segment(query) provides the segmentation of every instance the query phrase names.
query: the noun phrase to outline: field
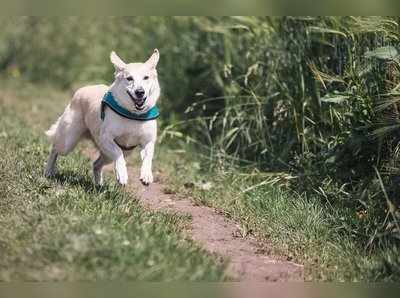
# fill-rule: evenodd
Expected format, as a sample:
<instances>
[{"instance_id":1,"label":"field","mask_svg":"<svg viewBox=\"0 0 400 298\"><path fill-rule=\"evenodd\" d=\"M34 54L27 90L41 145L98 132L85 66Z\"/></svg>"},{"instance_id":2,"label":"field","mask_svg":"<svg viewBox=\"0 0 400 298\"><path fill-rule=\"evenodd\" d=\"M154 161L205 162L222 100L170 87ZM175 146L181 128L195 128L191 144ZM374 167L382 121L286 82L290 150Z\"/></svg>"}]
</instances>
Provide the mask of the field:
<instances>
[{"instance_id":1,"label":"field","mask_svg":"<svg viewBox=\"0 0 400 298\"><path fill-rule=\"evenodd\" d=\"M92 188L87 159L77 152L62 162L57 179L48 181L41 176L48 148L43 132L63 109L73 90L86 83L111 83L113 70L108 58L111 49L128 61L144 60L156 46L160 51L159 77L162 87L160 129L155 166L165 174L169 192L213 208L238 223L242 237L254 237L272 247L271 253L304 265L304 280L355 281L400 281L399 123L399 19L395 17L210 17L91 18L0 18L4 29L0 34L0 104L2 115L0 122L1 168L0 177L2 252L0 278L37 280L58 279L75 279L216 280L229 278L217 258L202 249L182 234L191 218L170 213L150 211L138 204L133 194L121 191L110 176L105 190L97 191Z\"/></svg>"},{"instance_id":2,"label":"field","mask_svg":"<svg viewBox=\"0 0 400 298\"><path fill-rule=\"evenodd\" d=\"M7 88L2 82L1 87L3 93L0 99L2 116L0 120L0 147L2 153L0 159L0 224L1 236L0 279L4 281L13 280L38 281L61 280L117 280L174 281L178 280L217 281L224 279L224 267L217 263L213 256L207 254L180 233L187 224L188 218L181 216L159 212L152 212L141 207L132 195L124 191L111 179L105 188L97 190L93 187L88 159L77 152L61 163L62 170L53 181L43 177L43 166L49 150L43 131L50 117L49 110L56 114L62 110L67 94L26 84L23 92L15 92L18 84L13 84ZM55 106L52 101L58 95L60 99Z\"/></svg>"}]
</instances>

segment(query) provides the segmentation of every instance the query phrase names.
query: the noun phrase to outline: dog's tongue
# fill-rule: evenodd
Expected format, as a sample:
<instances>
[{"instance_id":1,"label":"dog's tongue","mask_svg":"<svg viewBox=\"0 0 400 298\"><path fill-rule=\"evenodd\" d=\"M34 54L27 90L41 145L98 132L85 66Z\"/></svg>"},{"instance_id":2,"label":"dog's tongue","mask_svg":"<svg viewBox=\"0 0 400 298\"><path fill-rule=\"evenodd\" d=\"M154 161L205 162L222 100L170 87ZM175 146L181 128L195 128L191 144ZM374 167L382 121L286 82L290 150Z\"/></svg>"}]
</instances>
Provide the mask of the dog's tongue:
<instances>
[{"instance_id":1,"label":"dog's tongue","mask_svg":"<svg viewBox=\"0 0 400 298\"><path fill-rule=\"evenodd\" d=\"M135 102L136 109L141 110L143 110L145 101L145 99L140 100Z\"/></svg>"},{"instance_id":2,"label":"dog's tongue","mask_svg":"<svg viewBox=\"0 0 400 298\"><path fill-rule=\"evenodd\" d=\"M147 97L141 99L135 98L127 89L127 92L129 96L132 100L134 102L135 106L140 108L145 102L147 98Z\"/></svg>"},{"instance_id":3,"label":"dog's tongue","mask_svg":"<svg viewBox=\"0 0 400 298\"><path fill-rule=\"evenodd\" d=\"M135 101L135 105L138 107L142 107L144 104L146 100L146 98L142 98L144 99L136 99Z\"/></svg>"}]
</instances>

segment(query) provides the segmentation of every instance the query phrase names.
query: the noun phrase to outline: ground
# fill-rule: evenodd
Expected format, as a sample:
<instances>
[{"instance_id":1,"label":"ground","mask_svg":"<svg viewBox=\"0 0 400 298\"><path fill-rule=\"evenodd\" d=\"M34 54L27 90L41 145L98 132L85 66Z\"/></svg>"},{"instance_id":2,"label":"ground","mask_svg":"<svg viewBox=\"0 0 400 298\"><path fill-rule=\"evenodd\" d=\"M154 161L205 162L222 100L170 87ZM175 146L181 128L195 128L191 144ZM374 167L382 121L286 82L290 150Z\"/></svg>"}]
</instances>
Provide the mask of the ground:
<instances>
[{"instance_id":1,"label":"ground","mask_svg":"<svg viewBox=\"0 0 400 298\"><path fill-rule=\"evenodd\" d=\"M0 80L0 107L1 111L0 126L0 228L2 235L0 242L0 280L80 280L115 279L151 280L205 280L210 281L251 279L256 280L367 280L395 280L398 275L394 265L399 255L395 248L371 253L359 245L354 236L339 229L342 218L353 218L354 214L345 214L343 210L331 210L319 202L286 190L277 184L257 184L260 173L218 173L205 169L189 150L183 151L167 144L159 144L155 160L156 183L149 188L138 185L137 154L129 159L130 188L122 189L117 185L111 171L106 174L106 185L101 189L94 189L90 175L90 159L94 158L93 147L88 142L82 143L72 155L61 159L57 176L50 181L41 175L49 148L44 132L63 110L71 94L52 87L16 81Z\"/></svg>"},{"instance_id":2,"label":"ground","mask_svg":"<svg viewBox=\"0 0 400 298\"><path fill-rule=\"evenodd\" d=\"M215 281L227 279L260 281L297 280L302 279L302 266L269 254L270 249L253 237L241 236L237 224L210 208L195 205L189 198L182 199L168 193L160 167L156 172L157 183L145 188L138 182L137 160L133 157L129 169L131 187L123 189L114 181L112 171L108 173L106 186L95 190L90 177L90 161L96 158L95 148L88 142L81 143L74 154L62 159L55 179L45 179L42 174L49 147L43 132L62 111L68 99L68 94L43 87L38 93L31 84L25 90L14 91L12 83L8 82L0 101L3 112L0 122L0 143L4 153L1 157L1 177L0 190L2 201L0 224L3 236L0 280L75 280L116 279L125 278L137 280L208 280Z\"/></svg>"},{"instance_id":3,"label":"ground","mask_svg":"<svg viewBox=\"0 0 400 298\"><path fill-rule=\"evenodd\" d=\"M0 280L30 280L34 281L55 280L109 280L122 279L145 280L197 280L216 281L226 279L225 264L182 234L189 221L188 217L181 215L149 210L139 204L134 194L121 189L112 179L108 179L106 186L100 190L94 189L90 176L88 159L78 151L67 158L61 159L60 170L53 181L43 178L43 167L49 148L42 129L50 123L50 119L54 120L62 107L67 96L60 98L60 93L45 92L43 88L41 92L18 93L19 97L4 91L0 99L1 114L0 123L0 147L2 153L0 157L0 228L2 236L0 242Z\"/></svg>"}]
</instances>

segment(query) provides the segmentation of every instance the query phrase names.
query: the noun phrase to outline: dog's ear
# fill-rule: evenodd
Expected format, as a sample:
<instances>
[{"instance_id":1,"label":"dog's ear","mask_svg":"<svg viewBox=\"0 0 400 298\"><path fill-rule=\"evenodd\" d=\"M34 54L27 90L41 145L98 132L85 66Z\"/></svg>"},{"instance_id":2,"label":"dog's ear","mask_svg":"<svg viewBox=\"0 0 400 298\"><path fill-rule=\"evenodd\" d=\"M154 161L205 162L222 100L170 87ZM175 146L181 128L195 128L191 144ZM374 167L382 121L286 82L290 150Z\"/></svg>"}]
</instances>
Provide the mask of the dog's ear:
<instances>
[{"instance_id":1,"label":"dog's ear","mask_svg":"<svg viewBox=\"0 0 400 298\"><path fill-rule=\"evenodd\" d=\"M126 64L113 50L110 55L110 59L115 68L116 72L124 70L126 68Z\"/></svg>"},{"instance_id":2,"label":"dog's ear","mask_svg":"<svg viewBox=\"0 0 400 298\"><path fill-rule=\"evenodd\" d=\"M159 53L158 49L154 49L154 51L150 58L144 63L147 64L150 68L155 69L158 63L159 59Z\"/></svg>"}]
</instances>

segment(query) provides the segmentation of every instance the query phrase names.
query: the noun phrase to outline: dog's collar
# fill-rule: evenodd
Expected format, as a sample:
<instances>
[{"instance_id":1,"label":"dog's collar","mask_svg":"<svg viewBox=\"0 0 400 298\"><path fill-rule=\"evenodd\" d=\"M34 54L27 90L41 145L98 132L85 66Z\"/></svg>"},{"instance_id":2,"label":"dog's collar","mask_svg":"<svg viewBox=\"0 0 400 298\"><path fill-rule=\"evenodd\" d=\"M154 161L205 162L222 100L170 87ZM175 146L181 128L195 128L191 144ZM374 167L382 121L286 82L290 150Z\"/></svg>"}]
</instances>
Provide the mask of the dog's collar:
<instances>
[{"instance_id":1,"label":"dog's collar","mask_svg":"<svg viewBox=\"0 0 400 298\"><path fill-rule=\"evenodd\" d=\"M154 106L146 112L142 114L140 114L134 113L121 106L115 99L111 92L109 90L103 97L101 105L101 120L104 120L105 116L105 111L106 105L116 113L123 117L133 120L145 121L152 120L153 120L159 117L159 111L157 107L158 106Z\"/></svg>"}]
</instances>

